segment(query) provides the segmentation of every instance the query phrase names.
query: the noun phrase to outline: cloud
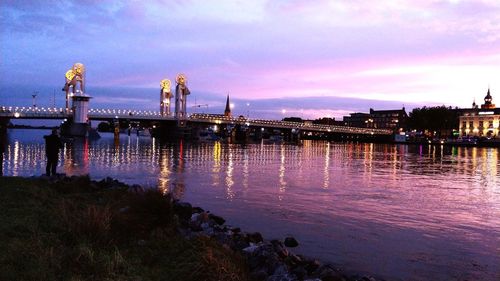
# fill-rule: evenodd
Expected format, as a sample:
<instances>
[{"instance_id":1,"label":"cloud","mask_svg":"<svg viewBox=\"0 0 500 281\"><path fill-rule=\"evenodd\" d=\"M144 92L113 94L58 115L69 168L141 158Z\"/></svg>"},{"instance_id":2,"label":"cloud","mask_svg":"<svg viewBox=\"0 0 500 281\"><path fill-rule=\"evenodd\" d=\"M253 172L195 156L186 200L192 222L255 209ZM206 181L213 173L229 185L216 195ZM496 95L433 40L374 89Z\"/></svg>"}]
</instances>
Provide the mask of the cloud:
<instances>
[{"instance_id":1,"label":"cloud","mask_svg":"<svg viewBox=\"0 0 500 281\"><path fill-rule=\"evenodd\" d=\"M178 72L186 73L191 91L214 94L214 99L197 96L208 103L223 100L228 92L234 99L263 100L275 98L295 101L296 108L308 105L302 112L329 112L329 108L319 109L300 100L315 97L335 98L393 101L397 104L433 102L464 106L469 104L473 97L481 95L487 84L500 87L500 82L494 74L500 72L498 60L500 32L500 1L474 1L440 0L402 1L321 0L317 1L231 1L227 0L214 2L198 0L180 1L7 1L0 2L0 85L28 85L31 91L41 85L57 89L63 86L65 71L76 61L86 64L88 88L153 88L150 100L156 100L158 82L164 78L173 79ZM119 102L124 92L109 92L116 97L109 102ZM347 104L334 110L350 110Z\"/></svg>"}]
</instances>

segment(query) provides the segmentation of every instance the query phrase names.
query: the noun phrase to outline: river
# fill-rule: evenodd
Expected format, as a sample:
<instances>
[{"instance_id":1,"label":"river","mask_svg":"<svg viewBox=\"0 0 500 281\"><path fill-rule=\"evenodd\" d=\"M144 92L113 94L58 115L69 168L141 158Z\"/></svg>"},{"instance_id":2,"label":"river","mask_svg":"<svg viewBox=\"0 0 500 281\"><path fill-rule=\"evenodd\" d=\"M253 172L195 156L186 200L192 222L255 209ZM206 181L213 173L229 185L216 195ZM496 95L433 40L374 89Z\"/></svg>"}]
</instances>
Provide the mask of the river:
<instances>
[{"instance_id":1,"label":"river","mask_svg":"<svg viewBox=\"0 0 500 281\"><path fill-rule=\"evenodd\" d=\"M184 142L163 143L153 138L121 135L118 143L110 134L102 134L102 138L94 141L78 140L66 143L62 152L58 172L73 175L89 174L92 179L98 180L109 176L130 184L135 183L173 193L177 197L226 218L228 224L241 227L245 231L259 231L268 239L293 235L301 245L294 251L332 263L347 271L373 275L391 280L500 280L500 154L498 148L476 148L358 143L339 143L320 141L304 141L302 145L260 144L240 145L215 142L192 144ZM5 176L39 176L45 171L43 136L50 131L17 129L8 131L3 170Z\"/></svg>"}]
</instances>

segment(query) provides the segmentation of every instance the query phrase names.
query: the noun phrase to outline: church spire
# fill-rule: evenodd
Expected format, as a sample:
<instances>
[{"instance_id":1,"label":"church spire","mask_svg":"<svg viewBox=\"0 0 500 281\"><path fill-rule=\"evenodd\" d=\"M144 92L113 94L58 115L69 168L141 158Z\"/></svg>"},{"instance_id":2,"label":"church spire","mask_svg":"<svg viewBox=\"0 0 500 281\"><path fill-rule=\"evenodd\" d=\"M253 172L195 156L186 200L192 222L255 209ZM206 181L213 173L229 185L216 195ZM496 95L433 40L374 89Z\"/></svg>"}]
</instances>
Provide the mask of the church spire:
<instances>
[{"instance_id":1,"label":"church spire","mask_svg":"<svg viewBox=\"0 0 500 281\"><path fill-rule=\"evenodd\" d=\"M488 87L487 95L485 96L484 100L484 104L482 105L481 106L482 109L491 109L495 108L495 104L492 103L492 97L490 93L490 88Z\"/></svg>"},{"instance_id":2,"label":"church spire","mask_svg":"<svg viewBox=\"0 0 500 281\"><path fill-rule=\"evenodd\" d=\"M224 116L232 117L231 116L231 112L229 99L229 95L227 95L226 108L225 106Z\"/></svg>"}]
</instances>

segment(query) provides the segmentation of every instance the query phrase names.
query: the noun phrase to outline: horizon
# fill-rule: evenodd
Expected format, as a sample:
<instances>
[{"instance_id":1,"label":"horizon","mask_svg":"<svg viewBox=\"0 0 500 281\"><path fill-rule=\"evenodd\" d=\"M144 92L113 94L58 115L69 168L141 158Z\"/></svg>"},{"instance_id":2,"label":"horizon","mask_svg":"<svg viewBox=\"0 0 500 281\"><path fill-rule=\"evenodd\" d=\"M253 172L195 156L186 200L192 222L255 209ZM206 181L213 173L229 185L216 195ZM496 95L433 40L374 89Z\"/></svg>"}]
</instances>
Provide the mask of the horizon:
<instances>
[{"instance_id":1,"label":"horizon","mask_svg":"<svg viewBox=\"0 0 500 281\"><path fill-rule=\"evenodd\" d=\"M115 1L67 1L63 3L30 1L4 1L0 3L1 17L0 37L3 43L0 47L0 100L2 105L32 105L32 93L38 92L37 103L53 104L54 93L56 104L63 104L64 73L77 61L86 65L87 93L94 97L90 106L95 109L104 107L159 110L159 81L168 77L172 82L177 73L186 73L191 94L188 98L188 111L203 110L191 106L208 104L209 113L223 112L227 93L235 104L234 114L259 118L279 119L292 116L307 119L333 117L337 120L354 112L368 112L370 107L376 110L406 108L407 112L416 107L441 105L464 108L470 106L473 100L480 103L490 87L494 100L500 81L496 73L500 73L500 3L488 0L476 1L447 0L443 1L395 1L380 3L357 1L320 1L313 3L302 1L277 2L261 0L252 2L219 1L217 7L202 1L150 1L146 3Z\"/></svg>"}]
</instances>

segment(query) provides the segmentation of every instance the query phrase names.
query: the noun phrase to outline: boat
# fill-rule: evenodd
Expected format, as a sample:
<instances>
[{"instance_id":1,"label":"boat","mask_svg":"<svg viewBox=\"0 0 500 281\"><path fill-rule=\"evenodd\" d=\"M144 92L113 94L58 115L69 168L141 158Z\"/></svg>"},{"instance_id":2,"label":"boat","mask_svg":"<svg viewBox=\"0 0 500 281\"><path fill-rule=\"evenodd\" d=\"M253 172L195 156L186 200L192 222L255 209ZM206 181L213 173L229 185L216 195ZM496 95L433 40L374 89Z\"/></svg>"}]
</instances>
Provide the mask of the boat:
<instances>
[{"instance_id":1,"label":"boat","mask_svg":"<svg viewBox=\"0 0 500 281\"><path fill-rule=\"evenodd\" d=\"M141 130L137 130L137 136L144 136L151 137L151 134L149 129L147 128L145 128Z\"/></svg>"},{"instance_id":2,"label":"boat","mask_svg":"<svg viewBox=\"0 0 500 281\"><path fill-rule=\"evenodd\" d=\"M214 131L210 129L207 129L200 131L198 135L198 141L205 142L218 141L222 139L220 137L216 135Z\"/></svg>"}]
</instances>

